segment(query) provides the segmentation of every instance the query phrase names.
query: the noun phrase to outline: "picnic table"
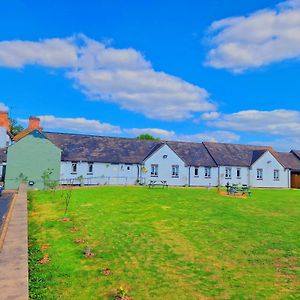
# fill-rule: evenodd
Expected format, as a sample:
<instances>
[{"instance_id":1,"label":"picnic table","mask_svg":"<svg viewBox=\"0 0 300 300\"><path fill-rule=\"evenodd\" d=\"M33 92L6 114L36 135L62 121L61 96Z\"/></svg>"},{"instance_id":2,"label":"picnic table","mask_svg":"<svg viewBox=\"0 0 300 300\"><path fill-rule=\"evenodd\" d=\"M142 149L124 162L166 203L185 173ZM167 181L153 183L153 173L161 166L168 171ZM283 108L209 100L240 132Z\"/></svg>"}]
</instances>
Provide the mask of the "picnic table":
<instances>
[{"instance_id":1,"label":"picnic table","mask_svg":"<svg viewBox=\"0 0 300 300\"><path fill-rule=\"evenodd\" d=\"M230 195L242 194L243 195L248 194L251 198L251 191L249 186L245 184L241 185L234 184L230 185L227 184L226 186L227 188L227 193Z\"/></svg>"},{"instance_id":2,"label":"picnic table","mask_svg":"<svg viewBox=\"0 0 300 300\"><path fill-rule=\"evenodd\" d=\"M167 181L159 181L151 180L148 185L149 188L154 188L156 186L162 186L162 188L168 187Z\"/></svg>"}]
</instances>

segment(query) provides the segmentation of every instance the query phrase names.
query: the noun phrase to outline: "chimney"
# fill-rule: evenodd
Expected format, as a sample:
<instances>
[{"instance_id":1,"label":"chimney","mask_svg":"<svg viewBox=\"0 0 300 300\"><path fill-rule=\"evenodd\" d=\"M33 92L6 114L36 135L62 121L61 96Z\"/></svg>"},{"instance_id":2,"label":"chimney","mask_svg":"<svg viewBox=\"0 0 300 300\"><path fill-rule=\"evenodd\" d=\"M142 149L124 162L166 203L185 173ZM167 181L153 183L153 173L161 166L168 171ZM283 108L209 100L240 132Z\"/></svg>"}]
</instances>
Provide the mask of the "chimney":
<instances>
[{"instance_id":1,"label":"chimney","mask_svg":"<svg viewBox=\"0 0 300 300\"><path fill-rule=\"evenodd\" d=\"M2 111L0 111L0 127L2 127L6 128L7 132L11 131L10 130L10 123L8 115L8 112Z\"/></svg>"},{"instance_id":2,"label":"chimney","mask_svg":"<svg viewBox=\"0 0 300 300\"><path fill-rule=\"evenodd\" d=\"M31 129L36 129L41 130L42 128L40 126L40 118L32 116L29 119L29 124L28 128Z\"/></svg>"}]
</instances>

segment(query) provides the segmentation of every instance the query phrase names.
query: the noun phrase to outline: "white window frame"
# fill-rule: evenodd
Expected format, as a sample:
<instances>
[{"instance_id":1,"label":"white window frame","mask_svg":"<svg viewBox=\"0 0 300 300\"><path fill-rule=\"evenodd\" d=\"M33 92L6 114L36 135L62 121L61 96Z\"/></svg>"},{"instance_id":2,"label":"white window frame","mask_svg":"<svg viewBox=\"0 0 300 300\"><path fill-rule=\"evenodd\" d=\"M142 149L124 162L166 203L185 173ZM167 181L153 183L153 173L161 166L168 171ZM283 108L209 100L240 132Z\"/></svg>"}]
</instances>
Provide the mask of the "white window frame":
<instances>
[{"instance_id":1,"label":"white window frame","mask_svg":"<svg viewBox=\"0 0 300 300\"><path fill-rule=\"evenodd\" d=\"M172 165L172 178L179 178L179 165Z\"/></svg>"},{"instance_id":2,"label":"white window frame","mask_svg":"<svg viewBox=\"0 0 300 300\"><path fill-rule=\"evenodd\" d=\"M259 180L263 180L263 169L260 168L256 170L256 179Z\"/></svg>"},{"instance_id":3,"label":"white window frame","mask_svg":"<svg viewBox=\"0 0 300 300\"><path fill-rule=\"evenodd\" d=\"M236 175L237 179L241 179L241 168L237 168L236 171ZM239 173L239 174L238 175L238 173Z\"/></svg>"},{"instance_id":4,"label":"white window frame","mask_svg":"<svg viewBox=\"0 0 300 300\"><path fill-rule=\"evenodd\" d=\"M194 170L194 177L199 177L199 167L195 167Z\"/></svg>"},{"instance_id":5,"label":"white window frame","mask_svg":"<svg viewBox=\"0 0 300 300\"><path fill-rule=\"evenodd\" d=\"M71 174L77 174L78 168L78 163L76 162L72 162L71 165Z\"/></svg>"},{"instance_id":6,"label":"white window frame","mask_svg":"<svg viewBox=\"0 0 300 300\"><path fill-rule=\"evenodd\" d=\"M230 167L226 167L225 170L225 179L231 179L232 177L232 168Z\"/></svg>"},{"instance_id":7,"label":"white window frame","mask_svg":"<svg viewBox=\"0 0 300 300\"><path fill-rule=\"evenodd\" d=\"M280 181L280 170L278 169L274 169L273 174L274 181Z\"/></svg>"},{"instance_id":8,"label":"white window frame","mask_svg":"<svg viewBox=\"0 0 300 300\"><path fill-rule=\"evenodd\" d=\"M211 167L205 167L204 170L204 177L207 178L211 178Z\"/></svg>"},{"instance_id":9,"label":"white window frame","mask_svg":"<svg viewBox=\"0 0 300 300\"><path fill-rule=\"evenodd\" d=\"M151 177L158 177L158 164L151 164Z\"/></svg>"},{"instance_id":10,"label":"white window frame","mask_svg":"<svg viewBox=\"0 0 300 300\"><path fill-rule=\"evenodd\" d=\"M88 170L87 174L93 174L94 167L94 163L92 162L88 162Z\"/></svg>"}]
</instances>

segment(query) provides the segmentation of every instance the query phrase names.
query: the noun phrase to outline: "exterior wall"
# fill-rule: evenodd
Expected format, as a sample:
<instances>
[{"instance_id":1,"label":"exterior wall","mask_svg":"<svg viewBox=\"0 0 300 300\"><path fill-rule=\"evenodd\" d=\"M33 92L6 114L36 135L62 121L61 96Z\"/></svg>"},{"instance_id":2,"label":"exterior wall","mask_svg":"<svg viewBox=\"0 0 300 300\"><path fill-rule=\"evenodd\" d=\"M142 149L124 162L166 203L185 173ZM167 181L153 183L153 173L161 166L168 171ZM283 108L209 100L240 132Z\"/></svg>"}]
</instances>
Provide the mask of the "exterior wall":
<instances>
[{"instance_id":1,"label":"exterior wall","mask_svg":"<svg viewBox=\"0 0 300 300\"><path fill-rule=\"evenodd\" d=\"M229 182L229 184L245 184L249 185L249 169L248 167L230 166L221 166L219 167L220 183L223 187L224 186ZM231 178L226 178L225 176L226 168L231 168ZM237 177L237 169L240 169L240 177Z\"/></svg>"},{"instance_id":2,"label":"exterior wall","mask_svg":"<svg viewBox=\"0 0 300 300\"><path fill-rule=\"evenodd\" d=\"M195 167L191 167L190 170L190 186L208 186L206 187L213 186L211 187L219 185L218 184L218 168L216 167L211 167L211 177L209 178L205 178L205 167L199 167L198 170L198 176L195 176Z\"/></svg>"},{"instance_id":3,"label":"exterior wall","mask_svg":"<svg viewBox=\"0 0 300 300\"><path fill-rule=\"evenodd\" d=\"M72 182L79 185L80 181L78 177L83 176L83 183L86 185L109 184L113 184L117 185L124 184L136 184L138 176L138 166L135 164L121 164L99 163L93 163L93 173L88 172L88 162L77 162L77 172L75 173L72 172L72 162L65 161L61 162L60 173L61 183L65 184L69 184Z\"/></svg>"},{"instance_id":4,"label":"exterior wall","mask_svg":"<svg viewBox=\"0 0 300 300\"><path fill-rule=\"evenodd\" d=\"M44 171L48 169L52 169L51 180L59 180L60 165L61 151L56 146L36 130L19 141L8 148L7 159L7 165L5 183L5 189L17 189L21 181L20 178L20 174L23 174L27 178L26 182L32 181L36 182L32 188L40 189L44 188L42 177Z\"/></svg>"},{"instance_id":5,"label":"exterior wall","mask_svg":"<svg viewBox=\"0 0 300 300\"><path fill-rule=\"evenodd\" d=\"M168 185L175 186L181 186L188 185L188 167L185 166L185 164L169 146L164 145L155 152L145 160L143 169L147 171L141 173L141 181L147 185L151 180L160 181L167 181ZM151 164L158 164L158 177L152 177L151 175ZM178 178L172 177L172 165L179 165L179 174Z\"/></svg>"},{"instance_id":6,"label":"exterior wall","mask_svg":"<svg viewBox=\"0 0 300 300\"><path fill-rule=\"evenodd\" d=\"M11 139L9 135L7 133L7 128L3 127L0 127L0 148L5 148L11 144Z\"/></svg>"},{"instance_id":7,"label":"exterior wall","mask_svg":"<svg viewBox=\"0 0 300 300\"><path fill-rule=\"evenodd\" d=\"M250 185L254 187L261 187L282 188L288 188L290 184L289 185L290 179L290 171L284 168L275 158L270 152L266 152L263 156L258 159L252 166L250 170ZM264 179L260 180L256 178L257 173L257 169L263 169L263 178ZM274 180L274 170L279 170L279 181Z\"/></svg>"}]
</instances>

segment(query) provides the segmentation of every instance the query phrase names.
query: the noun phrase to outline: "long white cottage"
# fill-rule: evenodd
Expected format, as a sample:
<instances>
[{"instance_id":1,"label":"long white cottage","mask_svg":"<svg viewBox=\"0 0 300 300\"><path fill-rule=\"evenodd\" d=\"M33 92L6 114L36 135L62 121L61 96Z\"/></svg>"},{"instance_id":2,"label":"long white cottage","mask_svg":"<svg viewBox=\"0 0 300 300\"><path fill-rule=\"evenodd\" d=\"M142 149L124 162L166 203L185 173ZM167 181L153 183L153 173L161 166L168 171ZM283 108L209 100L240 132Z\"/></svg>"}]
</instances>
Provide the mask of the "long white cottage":
<instances>
[{"instance_id":1,"label":"long white cottage","mask_svg":"<svg viewBox=\"0 0 300 300\"><path fill-rule=\"evenodd\" d=\"M284 188L300 188L300 151L294 150L289 153L277 152L272 147L207 142L199 143L134 139L50 132L44 132L40 127L39 122L35 122L36 127L31 125L25 132L21 134L21 138L35 130L37 130L61 150L60 182L64 184L107 185L122 185L147 184L151 181L165 181L171 186L201 186L206 187L230 184L246 184L253 187ZM19 143L20 137L16 137L15 142Z\"/></svg>"}]
</instances>

